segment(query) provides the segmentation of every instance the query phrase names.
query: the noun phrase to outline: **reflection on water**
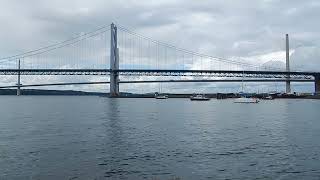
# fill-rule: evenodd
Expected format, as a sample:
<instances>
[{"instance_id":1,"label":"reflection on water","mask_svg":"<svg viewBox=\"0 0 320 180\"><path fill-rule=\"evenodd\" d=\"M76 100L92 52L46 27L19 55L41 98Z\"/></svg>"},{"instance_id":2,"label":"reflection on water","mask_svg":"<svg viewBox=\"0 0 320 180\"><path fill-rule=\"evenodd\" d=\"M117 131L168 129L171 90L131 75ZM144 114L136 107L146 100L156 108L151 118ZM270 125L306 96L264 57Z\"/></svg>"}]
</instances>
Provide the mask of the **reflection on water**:
<instances>
[{"instance_id":1,"label":"reflection on water","mask_svg":"<svg viewBox=\"0 0 320 180\"><path fill-rule=\"evenodd\" d=\"M7 97L3 96L0 102L0 179L153 179L167 179L178 176L182 179L318 179L320 175L320 144L317 137L320 137L320 114L319 110L320 101L306 100L285 100L263 101L258 104L235 104L230 100L213 100L209 102L192 102L186 99L170 99L162 101L151 99L113 99L94 97Z\"/></svg>"}]
</instances>

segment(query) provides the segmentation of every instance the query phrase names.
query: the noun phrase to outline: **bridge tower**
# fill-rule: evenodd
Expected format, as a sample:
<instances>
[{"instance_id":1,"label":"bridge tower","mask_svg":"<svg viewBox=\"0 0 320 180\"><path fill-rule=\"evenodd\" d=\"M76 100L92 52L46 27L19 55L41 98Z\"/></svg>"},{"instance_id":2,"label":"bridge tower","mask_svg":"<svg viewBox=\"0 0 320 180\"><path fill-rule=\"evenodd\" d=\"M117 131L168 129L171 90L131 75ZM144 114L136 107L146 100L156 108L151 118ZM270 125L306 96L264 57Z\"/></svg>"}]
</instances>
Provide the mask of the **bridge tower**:
<instances>
[{"instance_id":1,"label":"bridge tower","mask_svg":"<svg viewBox=\"0 0 320 180\"><path fill-rule=\"evenodd\" d=\"M119 70L119 50L117 46L117 28L114 23L111 24L111 28L110 51L110 91L110 97L115 97L119 96L119 74L117 70Z\"/></svg>"},{"instance_id":2,"label":"bridge tower","mask_svg":"<svg viewBox=\"0 0 320 180\"><path fill-rule=\"evenodd\" d=\"M18 62L18 72L17 87L17 96L20 96L21 94L21 88L20 85L21 87L20 70L21 66L20 65L20 59Z\"/></svg>"},{"instance_id":3,"label":"bridge tower","mask_svg":"<svg viewBox=\"0 0 320 180\"><path fill-rule=\"evenodd\" d=\"M286 72L288 72L288 74L286 78L286 93L291 93L290 77L290 73L289 75L290 70L290 66L289 62L290 58L289 49L289 36L290 35L286 34Z\"/></svg>"}]
</instances>

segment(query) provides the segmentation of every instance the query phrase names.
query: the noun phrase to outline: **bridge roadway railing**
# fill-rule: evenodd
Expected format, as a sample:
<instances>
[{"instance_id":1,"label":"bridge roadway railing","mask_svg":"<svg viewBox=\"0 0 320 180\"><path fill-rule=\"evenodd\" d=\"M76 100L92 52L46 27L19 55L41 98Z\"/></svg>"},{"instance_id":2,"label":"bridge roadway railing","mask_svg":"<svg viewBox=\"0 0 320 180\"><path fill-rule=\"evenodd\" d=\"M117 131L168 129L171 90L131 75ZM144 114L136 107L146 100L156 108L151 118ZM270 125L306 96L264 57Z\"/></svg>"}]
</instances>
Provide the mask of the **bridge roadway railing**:
<instances>
[{"instance_id":1,"label":"bridge roadway railing","mask_svg":"<svg viewBox=\"0 0 320 180\"><path fill-rule=\"evenodd\" d=\"M21 70L15 69L1 69L0 71L0 75L18 75L20 72L20 75L109 75L111 70L109 69L19 69Z\"/></svg>"},{"instance_id":2,"label":"bridge roadway railing","mask_svg":"<svg viewBox=\"0 0 320 180\"><path fill-rule=\"evenodd\" d=\"M220 77L233 77L240 78L238 77L253 78L286 78L289 74L291 78L296 79L312 79L320 73L314 72L288 72L290 73L283 71L239 71L217 70L150 70L124 69L120 69L122 70L118 70L118 71L120 75L135 76L187 76Z\"/></svg>"},{"instance_id":3,"label":"bridge roadway railing","mask_svg":"<svg viewBox=\"0 0 320 180\"><path fill-rule=\"evenodd\" d=\"M297 72L275 71L239 71L217 70L162 70L138 69L121 69L114 71L120 74L118 75L127 76L188 76L217 77L238 78L242 77L249 78L286 78L289 74L292 79L313 79L320 76L320 72ZM20 72L20 75L109 75L112 70L108 69L19 69L0 69L0 75L18 75Z\"/></svg>"}]
</instances>

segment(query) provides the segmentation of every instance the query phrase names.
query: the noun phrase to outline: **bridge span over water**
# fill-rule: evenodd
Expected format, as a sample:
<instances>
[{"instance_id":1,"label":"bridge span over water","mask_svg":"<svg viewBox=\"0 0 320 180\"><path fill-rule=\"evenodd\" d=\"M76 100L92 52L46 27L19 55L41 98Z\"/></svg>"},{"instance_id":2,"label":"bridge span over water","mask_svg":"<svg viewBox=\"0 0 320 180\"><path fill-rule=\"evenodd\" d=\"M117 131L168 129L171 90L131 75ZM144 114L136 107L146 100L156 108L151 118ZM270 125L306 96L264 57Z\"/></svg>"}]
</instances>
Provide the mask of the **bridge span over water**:
<instances>
[{"instance_id":1,"label":"bridge span over water","mask_svg":"<svg viewBox=\"0 0 320 180\"><path fill-rule=\"evenodd\" d=\"M116 98L119 94L119 84L132 83L162 83L195 82L286 82L286 92L291 93L290 82L314 82L315 92L320 92L320 72L290 71L289 60L289 38L287 34L286 39L286 69L270 69L243 62L210 56L183 49L145 37L120 26L120 30L125 33L119 36L117 25L111 24L111 28L103 27L95 31L49 46L6 58L0 58L0 63L8 63L0 67L0 75L4 75L17 76L18 81L16 85L9 85L0 87L1 88L17 88L17 94L20 95L20 88L25 87L50 86L73 85L98 84L110 84L110 95ZM33 75L42 76L108 76L110 81L90 82L73 82L30 84L22 85L20 77ZM94 53L90 54L90 48L94 51L99 48L94 44L86 42L92 38L95 43L99 42L102 46L101 51L103 55L100 57L96 57L98 53ZM161 76L167 78L160 80L124 80L128 77L157 77ZM183 77L203 77L203 79L183 79ZM170 77L181 77L181 79L167 79ZM91 63L97 59L102 62ZM18 65L14 68L14 62L18 62ZM88 68L89 64L94 64L93 67ZM98 41L97 36L102 36ZM63 49L67 47L69 51ZM58 50L63 52L55 52Z\"/></svg>"}]
</instances>

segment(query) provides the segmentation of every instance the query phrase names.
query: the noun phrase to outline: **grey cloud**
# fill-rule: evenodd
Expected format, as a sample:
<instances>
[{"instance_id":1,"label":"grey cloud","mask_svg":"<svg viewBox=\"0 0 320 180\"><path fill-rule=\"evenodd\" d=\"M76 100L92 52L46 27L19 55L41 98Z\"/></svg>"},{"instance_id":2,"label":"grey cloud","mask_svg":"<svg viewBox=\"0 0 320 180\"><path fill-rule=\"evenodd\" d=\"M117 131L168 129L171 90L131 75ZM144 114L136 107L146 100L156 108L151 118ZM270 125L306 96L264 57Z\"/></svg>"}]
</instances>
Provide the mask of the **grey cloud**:
<instances>
[{"instance_id":1,"label":"grey cloud","mask_svg":"<svg viewBox=\"0 0 320 180\"><path fill-rule=\"evenodd\" d=\"M301 47L297 49L296 49L294 53L291 56L291 67L296 70L303 71L312 71L319 72L320 70L320 48L318 47Z\"/></svg>"}]
</instances>

